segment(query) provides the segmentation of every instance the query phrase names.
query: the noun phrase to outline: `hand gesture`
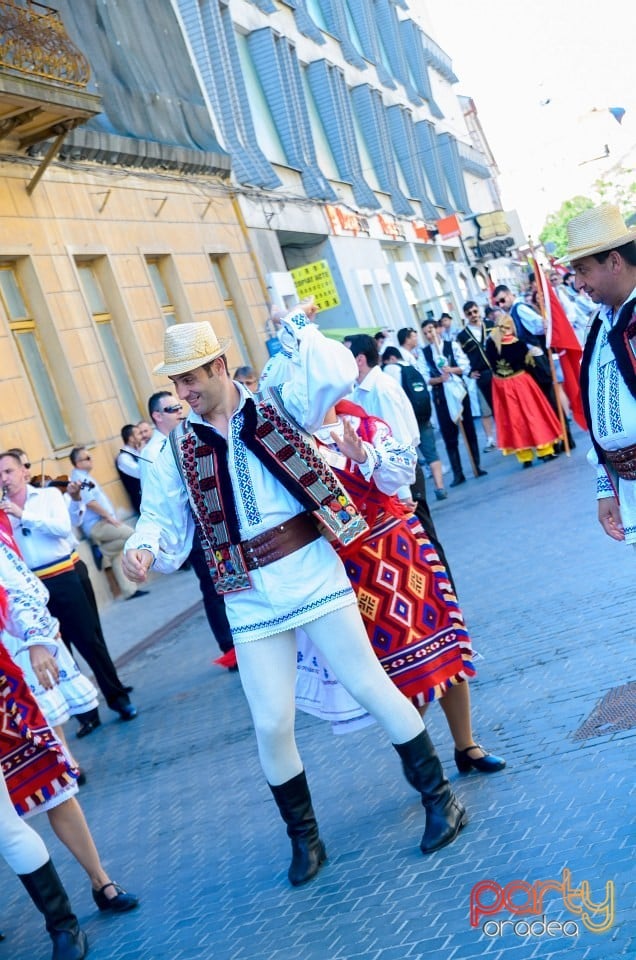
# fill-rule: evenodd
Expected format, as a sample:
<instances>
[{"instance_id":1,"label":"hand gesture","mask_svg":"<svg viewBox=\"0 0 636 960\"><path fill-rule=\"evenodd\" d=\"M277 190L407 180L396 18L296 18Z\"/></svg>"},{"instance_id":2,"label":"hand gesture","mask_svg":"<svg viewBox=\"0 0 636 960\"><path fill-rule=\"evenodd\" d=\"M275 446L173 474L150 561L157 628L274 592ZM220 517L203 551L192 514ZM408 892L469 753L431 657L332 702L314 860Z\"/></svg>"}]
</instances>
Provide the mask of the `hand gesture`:
<instances>
[{"instance_id":1,"label":"hand gesture","mask_svg":"<svg viewBox=\"0 0 636 960\"><path fill-rule=\"evenodd\" d=\"M45 689L52 689L57 683L59 679L59 670L55 658L51 655L46 646L40 644L36 644L29 647L29 654L32 668L37 679L41 686Z\"/></svg>"},{"instance_id":2,"label":"hand gesture","mask_svg":"<svg viewBox=\"0 0 636 960\"><path fill-rule=\"evenodd\" d=\"M124 553L122 557L122 566L125 576L130 580L137 583L145 582L147 578L147 574L154 560L152 553L148 550L144 549L138 550L129 550Z\"/></svg>"},{"instance_id":3,"label":"hand gesture","mask_svg":"<svg viewBox=\"0 0 636 960\"><path fill-rule=\"evenodd\" d=\"M606 534L613 539L617 541L623 541L625 537L624 529L621 517L619 505L616 497L611 497L598 500L598 519Z\"/></svg>"},{"instance_id":4,"label":"hand gesture","mask_svg":"<svg viewBox=\"0 0 636 960\"><path fill-rule=\"evenodd\" d=\"M342 454L356 463L361 464L365 462L367 458L367 454L362 441L358 436L349 420L345 419L343 422L343 432L341 436L335 431L331 431L331 437L337 445Z\"/></svg>"}]
</instances>

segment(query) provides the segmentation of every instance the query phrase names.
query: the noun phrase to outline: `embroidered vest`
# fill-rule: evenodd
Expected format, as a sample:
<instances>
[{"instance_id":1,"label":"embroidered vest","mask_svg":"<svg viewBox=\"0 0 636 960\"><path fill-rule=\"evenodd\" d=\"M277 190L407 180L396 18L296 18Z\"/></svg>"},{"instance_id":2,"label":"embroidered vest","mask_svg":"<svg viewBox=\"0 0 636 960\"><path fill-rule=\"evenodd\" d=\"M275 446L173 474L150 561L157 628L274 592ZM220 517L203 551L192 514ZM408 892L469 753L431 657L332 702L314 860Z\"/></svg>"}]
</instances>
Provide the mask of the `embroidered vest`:
<instances>
[{"instance_id":1,"label":"embroidered vest","mask_svg":"<svg viewBox=\"0 0 636 960\"><path fill-rule=\"evenodd\" d=\"M369 529L340 482L321 456L314 439L292 420L283 404L277 387L264 392L256 403L249 397L238 415L243 417L238 437L267 469L326 529L326 534L345 546ZM183 479L215 586L220 594L249 588L251 583L242 552L238 519L227 459L227 441L212 428L185 420L170 433L171 447Z\"/></svg>"}]
</instances>

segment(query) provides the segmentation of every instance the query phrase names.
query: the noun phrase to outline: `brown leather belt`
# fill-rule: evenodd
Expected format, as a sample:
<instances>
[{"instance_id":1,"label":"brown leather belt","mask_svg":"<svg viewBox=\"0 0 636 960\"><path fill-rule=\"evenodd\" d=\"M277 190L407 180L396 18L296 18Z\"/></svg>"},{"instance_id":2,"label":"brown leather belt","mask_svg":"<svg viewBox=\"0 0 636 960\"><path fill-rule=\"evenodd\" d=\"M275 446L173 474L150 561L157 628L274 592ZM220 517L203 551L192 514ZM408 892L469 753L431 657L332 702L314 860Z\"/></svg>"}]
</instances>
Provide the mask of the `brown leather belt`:
<instances>
[{"instance_id":1,"label":"brown leather belt","mask_svg":"<svg viewBox=\"0 0 636 960\"><path fill-rule=\"evenodd\" d=\"M621 479L632 480L636 480L636 444L622 449L613 451L604 450L604 454L606 459Z\"/></svg>"},{"instance_id":2,"label":"brown leather belt","mask_svg":"<svg viewBox=\"0 0 636 960\"><path fill-rule=\"evenodd\" d=\"M301 513L287 521L249 540L242 541L241 545L247 569L251 571L262 567L291 554L319 538L321 535L312 516L306 513Z\"/></svg>"}]
</instances>

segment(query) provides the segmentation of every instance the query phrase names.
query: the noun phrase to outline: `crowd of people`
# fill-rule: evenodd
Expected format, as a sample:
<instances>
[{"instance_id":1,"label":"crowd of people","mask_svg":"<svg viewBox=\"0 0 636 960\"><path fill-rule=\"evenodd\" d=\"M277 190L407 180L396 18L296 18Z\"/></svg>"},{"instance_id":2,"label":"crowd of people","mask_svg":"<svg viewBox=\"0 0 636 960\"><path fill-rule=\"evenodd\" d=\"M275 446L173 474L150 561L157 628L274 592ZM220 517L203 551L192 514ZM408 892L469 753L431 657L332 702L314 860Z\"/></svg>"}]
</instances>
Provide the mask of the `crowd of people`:
<instances>
[{"instance_id":1,"label":"crowd of people","mask_svg":"<svg viewBox=\"0 0 636 960\"><path fill-rule=\"evenodd\" d=\"M123 913L139 904L104 869L76 795L82 772L62 728L71 715L78 718L78 739L100 727L96 689L72 658L73 647L83 656L107 705L126 722L138 716L108 651L88 570L77 552L78 529L112 566L123 600L142 597L149 572L171 573L190 565L198 577L210 628L222 652L216 663L238 672L253 720L260 763L292 844L289 882L296 887L314 878L327 857L294 731L296 705L333 721L375 720L389 737L408 783L419 792L425 813L420 849L426 855L454 842L469 819L464 804L451 787L422 719L431 702L440 701L454 744L458 771L495 774L507 764L477 742L472 728L470 682L475 673L472 645L449 565L428 507L423 470L431 472L436 500L448 498L436 435L440 434L452 471L451 488L466 482L460 439L474 478L484 478L480 455L497 448L529 467L535 456L548 461L573 442L560 404L542 316L533 308L531 279L527 296L500 284L487 311L468 300L460 328L449 313L395 333L357 334L342 344L321 334L314 310L298 307L279 319L279 350L259 379L251 366L228 371L227 347L208 322L172 325L165 333L164 360L154 371L172 384L148 399L148 421L123 426L116 465L137 520L123 524L92 473L92 456L84 445L71 450L72 473L64 489L34 485L27 453L16 446L0 453L0 708L3 713L1 756L21 756L24 763L4 766L0 786L0 850L45 918L56 960L82 958L87 942L41 839L24 823L25 815L45 809L55 832L87 872L98 909ZM599 521L612 539L636 542L634 376L636 241L614 208L597 208L571 221L568 234L581 317L599 304L584 348L582 378L584 408L598 466ZM303 666L309 659L331 678L327 692ZM483 426L484 446L477 440L476 419Z\"/></svg>"}]
</instances>

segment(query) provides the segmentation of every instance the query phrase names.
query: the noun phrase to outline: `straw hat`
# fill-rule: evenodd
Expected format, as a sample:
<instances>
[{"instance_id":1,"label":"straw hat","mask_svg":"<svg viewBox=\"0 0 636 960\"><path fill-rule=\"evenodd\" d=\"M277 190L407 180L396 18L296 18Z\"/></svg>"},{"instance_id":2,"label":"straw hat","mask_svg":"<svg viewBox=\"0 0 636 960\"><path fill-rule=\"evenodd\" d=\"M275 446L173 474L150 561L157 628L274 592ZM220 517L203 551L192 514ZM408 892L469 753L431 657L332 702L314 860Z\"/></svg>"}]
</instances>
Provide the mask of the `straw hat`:
<instances>
[{"instance_id":1,"label":"straw hat","mask_svg":"<svg viewBox=\"0 0 636 960\"><path fill-rule=\"evenodd\" d=\"M568 262L599 253L615 249L636 239L636 229L628 229L617 205L604 204L585 211L575 217L567 223L568 247L567 254L555 262L558 264Z\"/></svg>"},{"instance_id":2,"label":"straw hat","mask_svg":"<svg viewBox=\"0 0 636 960\"><path fill-rule=\"evenodd\" d=\"M164 337L164 362L154 368L155 374L177 375L186 373L214 360L225 353L232 341L228 338L219 340L209 322L198 322L196 323L176 323L166 329Z\"/></svg>"}]
</instances>

